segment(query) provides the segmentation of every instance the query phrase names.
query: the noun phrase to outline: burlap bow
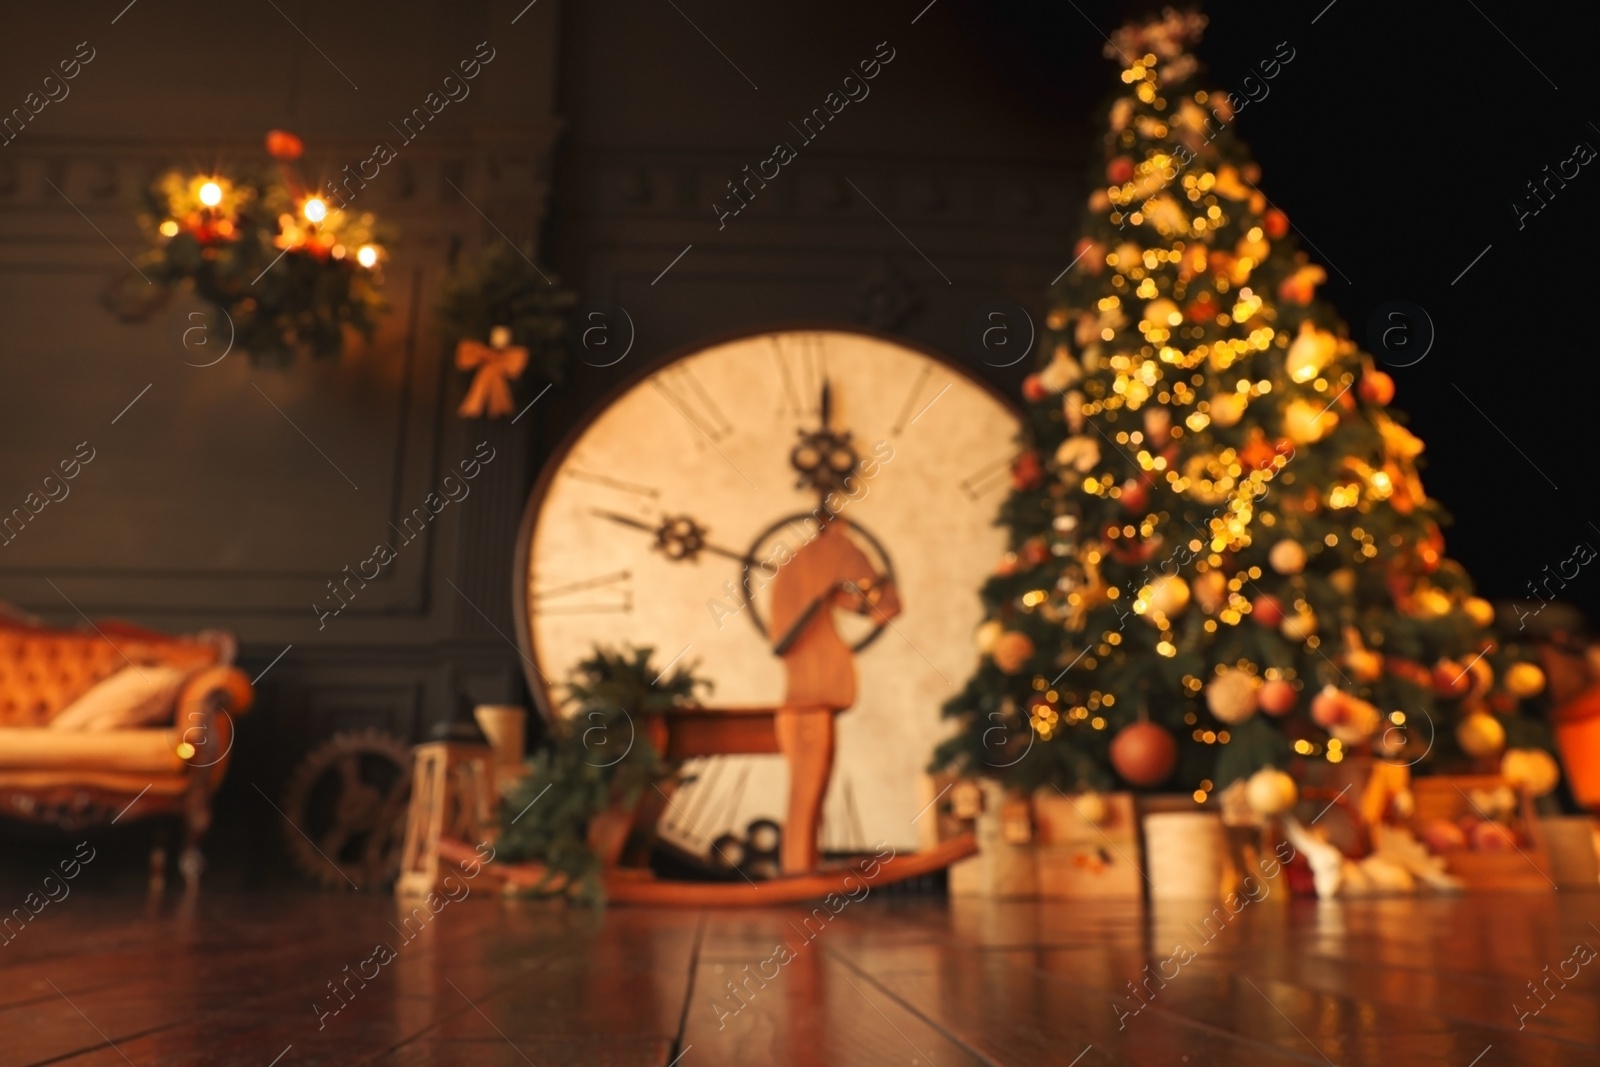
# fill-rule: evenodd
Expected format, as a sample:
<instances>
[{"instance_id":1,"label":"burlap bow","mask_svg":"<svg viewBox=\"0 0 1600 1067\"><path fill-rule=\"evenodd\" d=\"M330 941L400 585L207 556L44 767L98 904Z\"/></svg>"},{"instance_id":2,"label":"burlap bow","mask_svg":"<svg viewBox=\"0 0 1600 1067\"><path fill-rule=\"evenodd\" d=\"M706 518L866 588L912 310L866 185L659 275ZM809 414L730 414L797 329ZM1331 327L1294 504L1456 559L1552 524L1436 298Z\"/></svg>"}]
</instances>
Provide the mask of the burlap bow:
<instances>
[{"instance_id":1,"label":"burlap bow","mask_svg":"<svg viewBox=\"0 0 1600 1067\"><path fill-rule=\"evenodd\" d=\"M455 361L458 370L476 372L467 394L458 409L458 414L465 418L487 416L492 418L510 415L514 409L509 380L519 377L528 365L528 349L518 346L494 347L472 340L461 340L456 348Z\"/></svg>"}]
</instances>

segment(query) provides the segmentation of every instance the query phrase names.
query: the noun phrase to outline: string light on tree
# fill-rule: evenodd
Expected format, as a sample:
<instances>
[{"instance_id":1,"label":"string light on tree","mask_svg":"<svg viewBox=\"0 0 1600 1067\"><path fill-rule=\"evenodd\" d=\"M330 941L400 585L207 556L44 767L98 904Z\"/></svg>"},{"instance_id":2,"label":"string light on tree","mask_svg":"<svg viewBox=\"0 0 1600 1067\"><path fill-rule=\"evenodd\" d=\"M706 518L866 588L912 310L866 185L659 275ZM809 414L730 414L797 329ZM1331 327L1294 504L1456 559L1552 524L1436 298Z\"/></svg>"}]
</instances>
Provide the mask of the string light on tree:
<instances>
[{"instance_id":1,"label":"string light on tree","mask_svg":"<svg viewBox=\"0 0 1600 1067\"><path fill-rule=\"evenodd\" d=\"M1002 512L1012 542L1003 565L984 586L981 665L947 710L963 727L937 751L936 763L975 773L998 773L1016 788L1174 787L1207 796L1270 766L1284 772L1294 756L1338 762L1377 752L1407 760L1456 759L1504 748L1504 726L1545 683L1524 653L1486 633L1495 613L1443 551L1440 508L1426 496L1416 470L1423 444L1389 412L1395 386L1317 293L1329 276L1300 246L1291 219L1267 203L1263 175L1233 131L1212 121L1227 97L1200 82L1192 48L1205 24L1203 15L1171 12L1118 30L1103 55L1122 65L1073 263L1051 288L1036 370L1023 385L1032 430ZM1057 694L1061 725L1045 721L1028 756L1002 769L985 761L984 734L1007 709L1034 707L1038 681ZM1383 708L1466 725L1461 731L1386 731ZM1267 809L1284 803L1283 779L1267 777L1257 791Z\"/></svg>"}]
</instances>

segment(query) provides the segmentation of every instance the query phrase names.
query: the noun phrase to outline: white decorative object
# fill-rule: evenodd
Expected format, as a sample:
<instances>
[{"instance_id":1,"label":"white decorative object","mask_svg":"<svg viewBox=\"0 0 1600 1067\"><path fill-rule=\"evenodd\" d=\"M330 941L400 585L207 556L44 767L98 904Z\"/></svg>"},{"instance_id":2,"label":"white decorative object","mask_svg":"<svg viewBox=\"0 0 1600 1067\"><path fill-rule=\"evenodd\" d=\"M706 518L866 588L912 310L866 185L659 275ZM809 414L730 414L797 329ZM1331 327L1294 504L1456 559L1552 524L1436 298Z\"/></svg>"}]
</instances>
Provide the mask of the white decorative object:
<instances>
[{"instance_id":1,"label":"white decorative object","mask_svg":"<svg viewBox=\"0 0 1600 1067\"><path fill-rule=\"evenodd\" d=\"M1257 692L1260 683L1257 677L1245 671L1227 668L1206 684L1205 695L1208 709L1219 721L1232 725L1243 722L1255 714L1257 707Z\"/></svg>"},{"instance_id":2,"label":"white decorative object","mask_svg":"<svg viewBox=\"0 0 1600 1067\"><path fill-rule=\"evenodd\" d=\"M1229 870L1229 853L1221 817L1213 811L1151 813L1144 817L1146 871L1152 900L1213 900L1219 897Z\"/></svg>"}]
</instances>

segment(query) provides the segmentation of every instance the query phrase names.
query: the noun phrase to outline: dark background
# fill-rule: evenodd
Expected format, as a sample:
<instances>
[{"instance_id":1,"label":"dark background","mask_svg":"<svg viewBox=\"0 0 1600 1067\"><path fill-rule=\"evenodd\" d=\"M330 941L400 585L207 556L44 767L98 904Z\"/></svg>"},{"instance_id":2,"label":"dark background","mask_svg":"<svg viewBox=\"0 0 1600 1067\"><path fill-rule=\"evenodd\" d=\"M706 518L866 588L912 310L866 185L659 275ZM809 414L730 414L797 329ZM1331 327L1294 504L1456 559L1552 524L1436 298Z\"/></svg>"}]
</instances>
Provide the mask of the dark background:
<instances>
[{"instance_id":1,"label":"dark background","mask_svg":"<svg viewBox=\"0 0 1600 1067\"><path fill-rule=\"evenodd\" d=\"M16 505L81 440L98 450L68 499L47 509L0 556L0 598L62 624L115 615L174 632L221 625L240 634L244 669L262 677L208 847L226 880L278 877L282 823L255 790L278 796L290 767L309 747L337 731L376 727L411 739L471 702L524 699L511 625L511 547L521 505L542 458L598 397L672 349L711 335L803 320L870 323L965 359L964 327L982 303L1010 298L1041 318L1048 284L1070 262L1106 100L1116 80L1101 34L1156 5L1022 0L743 5L723 0L540 0L512 25L524 2L366 2L245 5L111 1L9 14L0 54L0 108L10 109L86 38L97 58L0 156L0 507ZM1595 268L1592 166L1518 232L1512 198L1581 140L1600 145L1572 57L1597 28L1528 4L1313 2L1213 4L1201 53L1217 86L1233 89L1285 40L1297 55L1237 123L1264 170L1261 185L1330 274L1323 291L1363 340L1374 308L1400 298L1427 309L1438 338L1421 363L1396 371L1399 407L1428 446L1425 484L1457 517L1448 544L1490 597L1510 597L1592 534L1580 433L1594 421L1585 353ZM135 326L118 322L98 301L142 243L132 220L139 191L160 169L257 161L264 131L285 126L307 139L306 173L320 179L357 160L483 39L498 50L466 100L450 106L359 198L402 232L386 275L393 309L376 344L332 365L186 367L184 305ZM586 299L624 306L638 331L629 358L603 370L578 361L516 426L464 424L453 415L466 383L448 364L431 315L451 259L504 235L538 242L539 258ZM469 496L321 631L310 605L482 439L499 453ZM747 210L718 230L711 202L886 39L897 57ZM1565 592L1590 613L1600 604L1600 581L1582 573ZM549 384L530 375L517 385L521 405ZM1022 368L1002 373L970 362L1008 389Z\"/></svg>"}]
</instances>

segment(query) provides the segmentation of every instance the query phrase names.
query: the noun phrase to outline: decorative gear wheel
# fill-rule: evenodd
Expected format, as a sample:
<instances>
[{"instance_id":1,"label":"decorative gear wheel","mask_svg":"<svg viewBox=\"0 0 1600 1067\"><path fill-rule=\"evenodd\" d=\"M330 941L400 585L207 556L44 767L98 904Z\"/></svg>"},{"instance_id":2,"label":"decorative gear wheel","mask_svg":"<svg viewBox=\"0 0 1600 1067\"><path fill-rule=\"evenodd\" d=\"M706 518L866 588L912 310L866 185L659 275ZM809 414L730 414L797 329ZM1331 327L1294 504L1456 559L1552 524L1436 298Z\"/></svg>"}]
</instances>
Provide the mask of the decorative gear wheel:
<instances>
[{"instance_id":1,"label":"decorative gear wheel","mask_svg":"<svg viewBox=\"0 0 1600 1067\"><path fill-rule=\"evenodd\" d=\"M706 530L690 517L685 516L665 516L656 534L656 547L670 560L676 561L685 560L694 561L706 544Z\"/></svg>"},{"instance_id":2,"label":"decorative gear wheel","mask_svg":"<svg viewBox=\"0 0 1600 1067\"><path fill-rule=\"evenodd\" d=\"M292 825L284 830L291 860L301 871L329 888L380 888L398 876L413 775L411 747L396 736L377 730L340 733L306 755L289 778L283 811Z\"/></svg>"}]
</instances>

